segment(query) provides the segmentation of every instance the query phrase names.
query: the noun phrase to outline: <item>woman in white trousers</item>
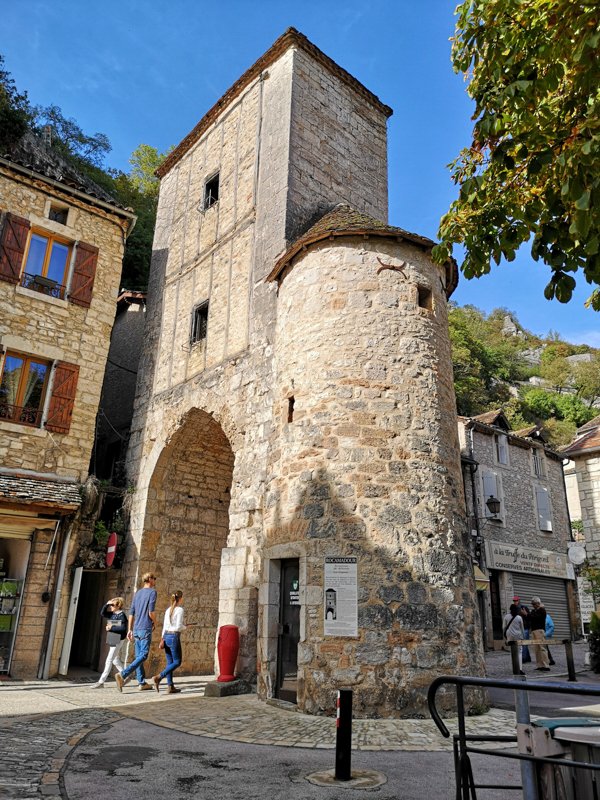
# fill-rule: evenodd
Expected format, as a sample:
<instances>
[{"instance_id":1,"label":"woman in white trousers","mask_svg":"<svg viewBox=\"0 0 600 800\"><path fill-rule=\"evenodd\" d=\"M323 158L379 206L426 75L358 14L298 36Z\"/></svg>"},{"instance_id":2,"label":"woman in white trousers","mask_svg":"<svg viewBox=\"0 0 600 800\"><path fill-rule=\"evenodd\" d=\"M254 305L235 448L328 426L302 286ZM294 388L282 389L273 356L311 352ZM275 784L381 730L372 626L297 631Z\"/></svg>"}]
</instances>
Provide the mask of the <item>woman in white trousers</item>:
<instances>
[{"instance_id":1,"label":"woman in white trousers","mask_svg":"<svg viewBox=\"0 0 600 800\"><path fill-rule=\"evenodd\" d=\"M113 665L119 673L126 667L121 659L121 651L127 632L127 618L123 610L125 600L121 597L115 597L107 602L103 607L101 611L101 616L108 620L106 624L107 637L106 641L109 646L108 654L105 662L104 669L97 683L92 686L92 688L102 688L109 676Z\"/></svg>"}]
</instances>

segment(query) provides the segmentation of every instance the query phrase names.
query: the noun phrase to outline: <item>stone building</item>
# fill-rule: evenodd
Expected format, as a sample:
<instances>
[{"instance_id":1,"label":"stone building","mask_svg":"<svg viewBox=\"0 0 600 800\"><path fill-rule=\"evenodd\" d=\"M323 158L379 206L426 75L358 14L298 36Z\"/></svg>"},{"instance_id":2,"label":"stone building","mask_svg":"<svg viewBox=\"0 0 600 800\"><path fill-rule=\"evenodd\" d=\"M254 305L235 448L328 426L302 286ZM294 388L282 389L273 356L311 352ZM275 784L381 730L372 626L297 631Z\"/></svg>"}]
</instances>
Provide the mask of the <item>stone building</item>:
<instances>
[{"instance_id":1,"label":"stone building","mask_svg":"<svg viewBox=\"0 0 600 800\"><path fill-rule=\"evenodd\" d=\"M479 591L484 640L487 648L501 647L503 643L502 619L516 594L528 605L532 596L539 595L554 619L557 637L570 637L572 631L579 631L574 568L567 555L572 540L561 456L549 447L536 426L513 433L502 411L493 411L471 418L459 417L459 439L461 443L467 512L471 522L472 554L490 582ZM500 502L498 510L487 506L491 496Z\"/></svg>"},{"instance_id":2,"label":"stone building","mask_svg":"<svg viewBox=\"0 0 600 800\"><path fill-rule=\"evenodd\" d=\"M386 121L392 110L295 30L290 28L224 95L159 168L161 185L148 297L146 333L128 460L129 479L135 484L124 592L131 593L143 572L154 569L162 608L174 587L183 589L187 616L200 624L186 633L183 669L213 672L217 626L236 623L242 636L237 673L256 684L259 696L289 699L309 713L332 713L338 687L352 687L356 715L409 715L423 711L424 694L432 678L441 673L479 673L482 668L472 567L468 555L446 304L458 278L455 263L438 266L430 259L432 241L387 224Z\"/></svg>"},{"instance_id":3,"label":"stone building","mask_svg":"<svg viewBox=\"0 0 600 800\"><path fill-rule=\"evenodd\" d=\"M46 677L57 672L63 641L77 539L72 533L72 521L81 503L80 483L87 477L97 410L121 270L124 241L136 218L76 172L30 134L7 155L0 156L0 564L0 671L19 678Z\"/></svg>"},{"instance_id":4,"label":"stone building","mask_svg":"<svg viewBox=\"0 0 600 800\"><path fill-rule=\"evenodd\" d=\"M561 455L570 461L565 465L565 470L568 486L572 490L574 519L582 519L586 548L588 557L597 559L600 554L600 416L597 416L579 429L573 442L561 451Z\"/></svg>"}]
</instances>

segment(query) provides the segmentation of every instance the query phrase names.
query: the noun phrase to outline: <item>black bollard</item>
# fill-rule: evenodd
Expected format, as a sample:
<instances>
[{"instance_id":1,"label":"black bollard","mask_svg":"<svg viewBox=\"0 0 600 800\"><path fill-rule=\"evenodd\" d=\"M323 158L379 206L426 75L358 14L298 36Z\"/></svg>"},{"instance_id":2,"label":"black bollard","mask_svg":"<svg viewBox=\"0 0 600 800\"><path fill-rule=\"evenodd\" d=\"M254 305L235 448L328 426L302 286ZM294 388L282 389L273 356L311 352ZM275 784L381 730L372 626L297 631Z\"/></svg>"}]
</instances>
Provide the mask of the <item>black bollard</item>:
<instances>
[{"instance_id":1,"label":"black bollard","mask_svg":"<svg viewBox=\"0 0 600 800\"><path fill-rule=\"evenodd\" d=\"M346 689L338 690L337 704L336 739L335 779L341 781L347 781L351 779L351 757L352 735L352 691Z\"/></svg>"},{"instance_id":2,"label":"black bollard","mask_svg":"<svg viewBox=\"0 0 600 800\"><path fill-rule=\"evenodd\" d=\"M519 676L521 672L521 668L519 664L519 653L518 649L520 645L515 641L511 641L510 643L512 665L512 669L513 675Z\"/></svg>"},{"instance_id":3,"label":"black bollard","mask_svg":"<svg viewBox=\"0 0 600 800\"><path fill-rule=\"evenodd\" d=\"M568 675L568 680L571 682L577 682L574 661L573 648L572 641L568 640L563 640L565 647L566 659L567 663Z\"/></svg>"}]
</instances>

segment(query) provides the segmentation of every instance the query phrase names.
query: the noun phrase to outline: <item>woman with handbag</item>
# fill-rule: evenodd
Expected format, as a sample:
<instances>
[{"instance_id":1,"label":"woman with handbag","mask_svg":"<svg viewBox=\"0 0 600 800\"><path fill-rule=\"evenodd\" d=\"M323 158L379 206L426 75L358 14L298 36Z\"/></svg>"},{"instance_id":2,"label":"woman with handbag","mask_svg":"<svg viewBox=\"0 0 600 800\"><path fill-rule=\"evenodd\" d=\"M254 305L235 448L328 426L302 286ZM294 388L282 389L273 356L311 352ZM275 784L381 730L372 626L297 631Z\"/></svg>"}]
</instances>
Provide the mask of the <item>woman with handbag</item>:
<instances>
[{"instance_id":1,"label":"woman with handbag","mask_svg":"<svg viewBox=\"0 0 600 800\"><path fill-rule=\"evenodd\" d=\"M115 597L106 602L100 613L103 619L108 620L105 626L107 632L106 643L110 646L102 674L97 682L90 688L103 688L113 665L119 672L125 667L120 657L121 647L127 633L127 616L123 610L124 606L124 599L121 597Z\"/></svg>"},{"instance_id":2,"label":"woman with handbag","mask_svg":"<svg viewBox=\"0 0 600 800\"><path fill-rule=\"evenodd\" d=\"M188 627L184 623L184 609L181 603L183 594L179 590L171 594L171 606L165 610L162 634L159 648L164 650L166 659L166 667L161 673L153 677L152 681L157 692L159 692L159 685L162 679L166 677L168 693L180 693L180 689L176 688L173 682L173 673L182 663L182 652L180 634Z\"/></svg>"}]
</instances>

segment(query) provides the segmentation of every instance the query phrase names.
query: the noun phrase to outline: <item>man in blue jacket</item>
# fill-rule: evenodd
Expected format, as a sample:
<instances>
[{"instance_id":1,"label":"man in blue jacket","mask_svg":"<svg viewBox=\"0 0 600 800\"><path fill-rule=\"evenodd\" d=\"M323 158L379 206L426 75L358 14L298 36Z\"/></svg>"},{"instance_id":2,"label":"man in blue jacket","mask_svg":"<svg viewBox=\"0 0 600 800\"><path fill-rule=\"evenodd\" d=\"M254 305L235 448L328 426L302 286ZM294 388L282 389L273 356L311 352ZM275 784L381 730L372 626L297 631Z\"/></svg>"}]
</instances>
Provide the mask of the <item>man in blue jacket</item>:
<instances>
[{"instance_id":1,"label":"man in blue jacket","mask_svg":"<svg viewBox=\"0 0 600 800\"><path fill-rule=\"evenodd\" d=\"M151 642L152 633L155 626L155 609L157 593L154 588L156 581L155 574L148 572L143 577L143 587L136 592L133 598L129 613L127 639L135 643L135 657L130 665L114 676L119 692L130 679L135 669L140 691L154 688L145 681L145 673L143 665L148 656Z\"/></svg>"}]
</instances>

